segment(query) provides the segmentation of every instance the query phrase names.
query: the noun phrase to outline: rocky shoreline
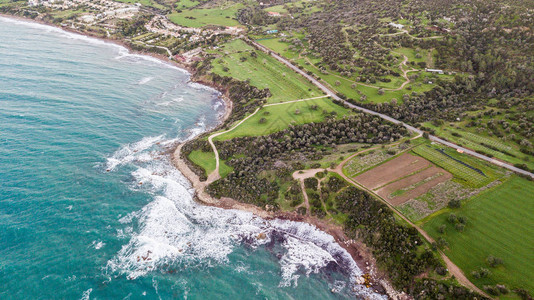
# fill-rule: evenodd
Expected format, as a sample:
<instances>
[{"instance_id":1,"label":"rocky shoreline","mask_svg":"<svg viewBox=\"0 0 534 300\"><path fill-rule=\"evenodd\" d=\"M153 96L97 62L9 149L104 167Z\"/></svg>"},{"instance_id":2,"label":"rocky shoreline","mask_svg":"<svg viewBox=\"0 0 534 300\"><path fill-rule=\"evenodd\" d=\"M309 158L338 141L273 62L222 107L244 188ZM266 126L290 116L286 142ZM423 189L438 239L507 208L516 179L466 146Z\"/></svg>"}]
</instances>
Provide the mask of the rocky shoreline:
<instances>
[{"instance_id":1,"label":"rocky shoreline","mask_svg":"<svg viewBox=\"0 0 534 300\"><path fill-rule=\"evenodd\" d=\"M281 219L307 223L312 225L334 237L335 241L348 252L364 274L369 274L371 286L375 292L386 295L393 299L404 299L407 295L395 291L387 279L387 274L378 270L371 252L362 242L348 238L341 226L315 217L301 215L295 212L271 212L250 204L242 203L230 198L214 199L205 190L207 183L200 181L198 176L190 169L188 165L180 156L181 149L184 144L180 143L171 153L171 159L174 165L187 179L195 190L195 199L205 205L228 209L235 209L250 212L264 219ZM219 124L214 128L201 134L204 135L220 129L231 114L233 106L233 101L227 97L227 88L201 78L196 77L196 70L189 65L177 62L164 55L146 51L133 50L126 41L96 35L71 28L58 26L41 20L24 18L19 16L0 14L0 16L27 22L33 22L61 29L65 31L86 36L124 47L131 53L153 57L167 63L171 64L188 72L190 77L190 81L196 83L211 87L221 93L221 97L225 106L225 114L219 119ZM364 280L359 283L364 285Z\"/></svg>"}]
</instances>

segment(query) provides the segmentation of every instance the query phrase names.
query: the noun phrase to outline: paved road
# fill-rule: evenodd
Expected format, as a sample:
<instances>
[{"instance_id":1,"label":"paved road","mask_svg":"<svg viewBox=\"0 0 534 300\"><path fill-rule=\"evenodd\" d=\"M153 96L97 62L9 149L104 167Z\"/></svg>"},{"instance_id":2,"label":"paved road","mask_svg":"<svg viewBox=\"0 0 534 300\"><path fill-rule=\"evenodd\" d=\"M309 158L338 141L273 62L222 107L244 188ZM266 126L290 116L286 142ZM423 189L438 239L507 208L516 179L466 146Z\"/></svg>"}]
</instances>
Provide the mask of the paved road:
<instances>
[{"instance_id":1,"label":"paved road","mask_svg":"<svg viewBox=\"0 0 534 300\"><path fill-rule=\"evenodd\" d=\"M249 41L263 51L268 53L272 56L309 80L315 85L332 98L345 103L348 107L356 109L366 113L378 116L393 123L402 125L410 131L419 134L423 134L423 131L408 124L383 114L355 105L344 100L339 97L319 81L294 65L290 62L262 45L251 40ZM489 157L468 149L464 148L435 136L431 135L429 137L430 140L464 152L465 153L499 166L524 175L534 178L534 174L532 173L516 167L512 165Z\"/></svg>"}]
</instances>

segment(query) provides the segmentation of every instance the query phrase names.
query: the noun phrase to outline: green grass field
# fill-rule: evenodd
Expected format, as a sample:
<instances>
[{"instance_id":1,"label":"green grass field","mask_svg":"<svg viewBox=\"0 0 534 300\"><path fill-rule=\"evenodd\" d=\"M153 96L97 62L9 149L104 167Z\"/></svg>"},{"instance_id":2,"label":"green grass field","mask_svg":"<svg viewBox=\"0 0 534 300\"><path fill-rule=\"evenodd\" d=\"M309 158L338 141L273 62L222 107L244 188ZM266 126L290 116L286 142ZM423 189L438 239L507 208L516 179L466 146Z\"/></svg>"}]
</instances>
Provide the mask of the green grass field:
<instances>
[{"instance_id":1,"label":"green grass field","mask_svg":"<svg viewBox=\"0 0 534 300\"><path fill-rule=\"evenodd\" d=\"M314 97L324 95L321 91L303 77L292 70L272 57L260 51L255 51L258 57L252 57L251 53L254 49L241 40L237 39L228 43L217 51L221 56L213 61L213 72L223 76L231 76L240 80L250 80L251 85L261 88L268 88L271 92L272 96L268 99L268 103L275 103L292 100Z\"/></svg>"},{"instance_id":2,"label":"green grass field","mask_svg":"<svg viewBox=\"0 0 534 300\"><path fill-rule=\"evenodd\" d=\"M438 135L443 137L455 143L460 144L465 147L477 151L482 151L487 154L504 161L514 164L525 164L530 168L534 168L534 161L532 158L526 159L527 155L521 152L519 147L517 144L510 142L506 144L497 137L485 134L481 134L470 132L471 128L466 128L462 127L464 122L459 122L458 126L460 129L445 124L439 127L434 126L429 122L425 122L424 126L434 129ZM484 144L491 146L494 150L484 145Z\"/></svg>"},{"instance_id":3,"label":"green grass field","mask_svg":"<svg viewBox=\"0 0 534 300\"><path fill-rule=\"evenodd\" d=\"M139 3L145 6L152 7L159 9L165 9L166 7L160 4L153 0L116 0L119 2L128 3L132 4Z\"/></svg>"},{"instance_id":4,"label":"green grass field","mask_svg":"<svg viewBox=\"0 0 534 300\"><path fill-rule=\"evenodd\" d=\"M424 224L423 228L436 239L443 236L450 246L444 251L448 257L463 270L467 277L480 288L486 285L504 284L510 288L524 288L534 295L534 197L534 182L515 176L513 176L502 184L484 192L467 201L461 208L453 211L457 216L467 216L467 223L464 232L459 232L446 220L451 210L447 209L440 214L433 217ZM478 270L481 266L488 269L493 273L486 278L476 279L471 275L472 271ZM489 267L485 260L490 255L503 259L503 265L496 268ZM440 234L437 229L444 223L447 227L444 234Z\"/></svg>"},{"instance_id":5,"label":"green grass field","mask_svg":"<svg viewBox=\"0 0 534 300\"><path fill-rule=\"evenodd\" d=\"M201 167L206 171L206 176L207 176L212 173L215 169L216 165L215 156L213 152L205 152L198 150L193 150L188 157L192 162Z\"/></svg>"},{"instance_id":6,"label":"green grass field","mask_svg":"<svg viewBox=\"0 0 534 300\"><path fill-rule=\"evenodd\" d=\"M333 112L337 112L337 117L341 117L350 113L350 111L340 106L335 104L329 98L321 98L312 100L285 104L265 107L259 110L256 114L232 131L223 135L216 137L215 140L225 140L237 137L248 136L256 136L265 135L285 129L291 124L303 124L313 122L320 122L324 121L326 117L323 112L325 109L328 113ZM313 111L312 106L317 104L317 109ZM265 123L260 123L261 118L265 118ZM297 108L301 114L296 114Z\"/></svg>"},{"instance_id":7,"label":"green grass field","mask_svg":"<svg viewBox=\"0 0 534 300\"><path fill-rule=\"evenodd\" d=\"M488 184L503 175L494 169L481 161L474 158L466 154L461 154L455 151L454 149L433 145L424 144L413 149L412 151L416 154L428 160L453 174L455 180L469 187L474 187L478 188ZM439 149L443 149L445 153L462 162L481 171L483 174L437 151Z\"/></svg>"},{"instance_id":8,"label":"green grass field","mask_svg":"<svg viewBox=\"0 0 534 300\"><path fill-rule=\"evenodd\" d=\"M215 156L213 152L204 152L199 150L195 150L190 153L188 158L194 163L204 169L207 177L215 170L216 165ZM221 177L224 177L230 173L233 169L233 168L226 165L224 160L220 160L219 173Z\"/></svg>"},{"instance_id":9,"label":"green grass field","mask_svg":"<svg viewBox=\"0 0 534 300\"><path fill-rule=\"evenodd\" d=\"M177 9L185 9L193 7L197 5L199 5L200 2L191 0L180 0L175 3L176 10Z\"/></svg>"},{"instance_id":10,"label":"green grass field","mask_svg":"<svg viewBox=\"0 0 534 300\"><path fill-rule=\"evenodd\" d=\"M179 13L177 12L168 15L169 19L175 24L187 27L202 27L207 25L230 26L238 26L239 24L235 17L238 10L244 7L242 3L238 3L223 9L219 8L212 8L198 9L186 10ZM191 4L190 2L185 4Z\"/></svg>"}]
</instances>

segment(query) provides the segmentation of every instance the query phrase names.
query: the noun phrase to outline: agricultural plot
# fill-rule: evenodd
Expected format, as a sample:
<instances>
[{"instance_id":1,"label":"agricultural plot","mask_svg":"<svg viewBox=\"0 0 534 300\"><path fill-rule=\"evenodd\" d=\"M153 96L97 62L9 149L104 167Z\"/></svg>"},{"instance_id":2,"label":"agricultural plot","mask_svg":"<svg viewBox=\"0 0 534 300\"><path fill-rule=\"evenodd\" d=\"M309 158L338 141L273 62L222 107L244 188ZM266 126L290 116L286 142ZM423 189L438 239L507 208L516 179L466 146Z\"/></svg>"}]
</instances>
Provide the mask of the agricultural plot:
<instances>
[{"instance_id":1,"label":"agricultural plot","mask_svg":"<svg viewBox=\"0 0 534 300\"><path fill-rule=\"evenodd\" d=\"M405 153L370 170L358 176L354 177L354 180L369 189L373 190L380 196L390 203L395 206L402 204L408 200L413 199L426 193L435 186L452 178L451 174L440 168L432 166L430 162L420 157L407 153Z\"/></svg>"},{"instance_id":2,"label":"agricultural plot","mask_svg":"<svg viewBox=\"0 0 534 300\"><path fill-rule=\"evenodd\" d=\"M480 162L465 154L460 154L451 149L444 149L428 145L422 145L413 149L413 152L441 167L454 175L455 179L467 186L472 187L481 187L491 182L500 177L495 171L485 166Z\"/></svg>"},{"instance_id":3,"label":"agricultural plot","mask_svg":"<svg viewBox=\"0 0 534 300\"><path fill-rule=\"evenodd\" d=\"M354 178L358 182L368 188L374 190L387 184L397 179L405 177L413 173L421 170L429 166L431 164L426 160L410 154L402 154L402 155L392 160L378 166Z\"/></svg>"},{"instance_id":4,"label":"agricultural plot","mask_svg":"<svg viewBox=\"0 0 534 300\"><path fill-rule=\"evenodd\" d=\"M521 152L518 146L513 143L507 144L503 143L498 137L468 132L468 128L458 129L452 126L444 125L440 127L433 126L431 123L425 123L425 126L433 129L437 132L439 136L443 136L452 142L459 144L467 148L477 151L481 151L488 155L492 156L498 159L514 164L525 164L530 168L534 168L534 160L526 154ZM460 122L460 127L464 122Z\"/></svg>"},{"instance_id":5,"label":"agricultural plot","mask_svg":"<svg viewBox=\"0 0 534 300\"><path fill-rule=\"evenodd\" d=\"M387 149L381 149L371 150L354 157L346 163L343 167L343 173L349 177L353 177L366 170L393 157L400 149L401 151L401 145L390 147Z\"/></svg>"},{"instance_id":6,"label":"agricultural plot","mask_svg":"<svg viewBox=\"0 0 534 300\"><path fill-rule=\"evenodd\" d=\"M213 72L222 76L230 76L244 81L249 80L252 85L261 88L269 88L272 96L268 99L268 103L276 103L293 100L316 97L324 94L319 89L304 78L274 58L260 51L254 51L254 49L241 40L235 40L228 43L217 51L221 56L213 61Z\"/></svg>"},{"instance_id":7,"label":"agricultural plot","mask_svg":"<svg viewBox=\"0 0 534 300\"><path fill-rule=\"evenodd\" d=\"M477 194L479 189L469 189L458 183L451 180L447 180L429 189L426 193L405 202L396 207L401 213L413 222L417 222L429 215L444 208L452 200L459 200L469 198L470 195Z\"/></svg>"},{"instance_id":8,"label":"agricultural plot","mask_svg":"<svg viewBox=\"0 0 534 300\"><path fill-rule=\"evenodd\" d=\"M377 190L377 194L388 200L392 205L396 206L404 203L409 200L416 198L424 194L437 185L452 178L452 175L448 172L444 171L443 169L432 166L414 174L387 185L384 187Z\"/></svg>"},{"instance_id":9,"label":"agricultural plot","mask_svg":"<svg viewBox=\"0 0 534 300\"><path fill-rule=\"evenodd\" d=\"M449 245L443 250L451 260L462 269L468 278L475 284L480 287L487 285L503 284L510 289L523 288L534 294L534 252L532 247L534 243L534 203L533 199L534 191L534 183L517 176L513 176L505 182L477 195L466 202L461 208L453 210L447 209L440 214L433 217L424 224L423 228L435 239L443 238ZM448 221L450 213L454 213L458 217L465 217L467 221L463 231L458 231L452 223ZM502 264L494 267L490 266L487 259L490 255L502 259ZM475 273L484 267L490 271L489 276L479 278ZM438 229L444 225L443 233Z\"/></svg>"}]
</instances>

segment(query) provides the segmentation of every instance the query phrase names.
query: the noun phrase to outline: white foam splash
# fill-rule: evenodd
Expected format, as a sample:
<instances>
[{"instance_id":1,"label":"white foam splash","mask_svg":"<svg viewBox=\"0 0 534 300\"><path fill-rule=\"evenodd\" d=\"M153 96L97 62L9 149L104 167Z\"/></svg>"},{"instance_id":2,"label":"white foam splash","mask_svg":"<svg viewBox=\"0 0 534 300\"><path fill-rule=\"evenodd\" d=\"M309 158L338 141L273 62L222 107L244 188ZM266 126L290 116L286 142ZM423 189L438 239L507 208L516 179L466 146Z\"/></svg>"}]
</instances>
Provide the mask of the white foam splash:
<instances>
[{"instance_id":1,"label":"white foam splash","mask_svg":"<svg viewBox=\"0 0 534 300\"><path fill-rule=\"evenodd\" d=\"M140 158L138 153L151 147L156 143L162 141L164 137L164 135L153 137L146 137L136 143L132 144L128 144L122 147L117 151L109 158L107 159L106 168L107 171L113 171L117 166L132 162L133 161Z\"/></svg>"},{"instance_id":2,"label":"white foam splash","mask_svg":"<svg viewBox=\"0 0 534 300\"><path fill-rule=\"evenodd\" d=\"M88 300L90 299L90 295L93 290L92 288L87 289L89 290L84 291L81 298L79 299L84 300Z\"/></svg>"},{"instance_id":3,"label":"white foam splash","mask_svg":"<svg viewBox=\"0 0 534 300\"><path fill-rule=\"evenodd\" d=\"M92 244L93 247L97 250L101 249L102 247L106 245L107 244L101 241L93 241Z\"/></svg>"},{"instance_id":4,"label":"white foam splash","mask_svg":"<svg viewBox=\"0 0 534 300\"><path fill-rule=\"evenodd\" d=\"M307 276L311 273L318 273L320 269L326 266L330 262L335 262L335 259L325 250L310 242L300 240L290 236L284 241L283 247L287 249L287 253L283 255L280 261L282 272L282 280L278 286L285 287L289 286L293 283L296 287L299 276L298 273L299 269L303 269L303 270Z\"/></svg>"},{"instance_id":5,"label":"white foam splash","mask_svg":"<svg viewBox=\"0 0 534 300\"><path fill-rule=\"evenodd\" d=\"M246 242L254 248L271 242L273 235L282 236L284 240L281 246L284 252L280 259L281 287L296 285L300 276L319 272L323 268L331 263L337 264L351 275L351 281L362 273L348 252L336 243L333 237L309 224L284 220L265 220L247 212L235 210L228 210L200 205L193 200L194 191L180 172L173 167L166 157L160 157L156 160L148 161L137 158L144 155L139 152L129 153L132 157L122 161L133 162L137 168L132 174L136 180L131 186L136 189L141 189L154 195L153 200L139 211L133 212L121 218L120 222L127 225L137 220L138 228L134 233L129 226L129 240L113 258L109 260L106 267L107 271L126 275L131 280L145 275L154 270L166 270L178 265L182 268L197 266L211 266L228 262L228 256L236 246ZM357 293L378 300L381 296L362 286L356 286ZM160 137L143 139L142 148L149 152L149 142L161 141ZM335 284L333 288L339 291L346 287L341 284ZM246 265L235 269L239 272L247 272ZM126 237L125 231L118 231L119 236ZM136 147L128 146L130 150Z\"/></svg>"}]
</instances>

